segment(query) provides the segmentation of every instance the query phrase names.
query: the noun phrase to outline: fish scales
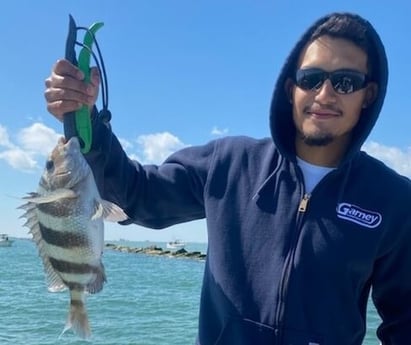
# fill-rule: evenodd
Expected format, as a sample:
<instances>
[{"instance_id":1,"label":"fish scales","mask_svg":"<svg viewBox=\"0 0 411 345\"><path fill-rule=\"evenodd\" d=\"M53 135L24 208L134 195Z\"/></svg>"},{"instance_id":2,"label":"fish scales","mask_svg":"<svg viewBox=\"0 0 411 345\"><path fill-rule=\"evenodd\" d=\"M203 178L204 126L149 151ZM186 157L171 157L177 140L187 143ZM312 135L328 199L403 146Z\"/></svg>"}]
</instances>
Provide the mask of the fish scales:
<instances>
[{"instance_id":1,"label":"fish scales","mask_svg":"<svg viewBox=\"0 0 411 345\"><path fill-rule=\"evenodd\" d=\"M61 137L49 156L44 170L40 180L37 192L30 193L25 197L26 203L20 207L26 212L21 216L26 218L25 226L29 228L42 260L47 279L49 291L56 292L68 288L70 292L70 306L67 321L62 333L70 329L83 338L88 338L91 334L88 318L85 306L85 293L96 293L101 291L107 279L102 261L102 256L104 244L104 220L117 221L126 220L127 216L120 207L100 198L91 169L81 153L78 138L72 138L68 141Z\"/></svg>"}]
</instances>

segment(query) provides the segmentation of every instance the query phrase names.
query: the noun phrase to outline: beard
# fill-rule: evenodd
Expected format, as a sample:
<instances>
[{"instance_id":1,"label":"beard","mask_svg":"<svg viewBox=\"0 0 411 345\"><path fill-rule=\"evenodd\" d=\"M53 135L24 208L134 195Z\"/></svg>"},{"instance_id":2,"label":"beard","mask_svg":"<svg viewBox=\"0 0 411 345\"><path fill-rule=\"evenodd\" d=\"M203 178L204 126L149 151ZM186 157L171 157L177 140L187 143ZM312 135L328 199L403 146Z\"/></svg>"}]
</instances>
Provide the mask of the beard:
<instances>
[{"instance_id":1,"label":"beard","mask_svg":"<svg viewBox=\"0 0 411 345\"><path fill-rule=\"evenodd\" d=\"M333 142L334 138L332 134L328 133L314 134L307 134L301 133L300 136L303 142L308 146L325 146Z\"/></svg>"}]
</instances>

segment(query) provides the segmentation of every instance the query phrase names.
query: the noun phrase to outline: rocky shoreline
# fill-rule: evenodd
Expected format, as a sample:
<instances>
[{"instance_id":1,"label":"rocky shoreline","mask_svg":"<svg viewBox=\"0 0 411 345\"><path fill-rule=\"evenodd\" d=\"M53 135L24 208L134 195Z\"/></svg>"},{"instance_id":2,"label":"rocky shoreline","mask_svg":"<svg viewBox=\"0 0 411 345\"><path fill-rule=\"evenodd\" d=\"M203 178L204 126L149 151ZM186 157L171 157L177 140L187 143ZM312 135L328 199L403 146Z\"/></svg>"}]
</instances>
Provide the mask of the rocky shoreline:
<instances>
[{"instance_id":1,"label":"rocky shoreline","mask_svg":"<svg viewBox=\"0 0 411 345\"><path fill-rule=\"evenodd\" d=\"M163 250L163 248L154 245L147 247L131 247L123 245L119 245L111 243L106 243L105 245L106 249L109 249L127 253L143 254L157 256L168 256L178 258L187 258L201 260L205 260L207 255L197 251L193 251L191 252L184 249L184 248L176 250Z\"/></svg>"}]
</instances>

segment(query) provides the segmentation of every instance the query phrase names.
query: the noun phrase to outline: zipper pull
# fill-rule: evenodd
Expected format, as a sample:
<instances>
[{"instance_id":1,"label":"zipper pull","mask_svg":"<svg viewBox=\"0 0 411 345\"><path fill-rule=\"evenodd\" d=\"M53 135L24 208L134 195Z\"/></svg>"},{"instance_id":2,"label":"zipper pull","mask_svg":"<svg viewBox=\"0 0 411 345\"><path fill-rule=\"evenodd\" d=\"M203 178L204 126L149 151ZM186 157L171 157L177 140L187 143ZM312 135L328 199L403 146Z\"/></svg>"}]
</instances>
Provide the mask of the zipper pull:
<instances>
[{"instance_id":1,"label":"zipper pull","mask_svg":"<svg viewBox=\"0 0 411 345\"><path fill-rule=\"evenodd\" d=\"M306 193L301 200L299 206L298 211L304 213L306 211L310 197L310 194Z\"/></svg>"}]
</instances>

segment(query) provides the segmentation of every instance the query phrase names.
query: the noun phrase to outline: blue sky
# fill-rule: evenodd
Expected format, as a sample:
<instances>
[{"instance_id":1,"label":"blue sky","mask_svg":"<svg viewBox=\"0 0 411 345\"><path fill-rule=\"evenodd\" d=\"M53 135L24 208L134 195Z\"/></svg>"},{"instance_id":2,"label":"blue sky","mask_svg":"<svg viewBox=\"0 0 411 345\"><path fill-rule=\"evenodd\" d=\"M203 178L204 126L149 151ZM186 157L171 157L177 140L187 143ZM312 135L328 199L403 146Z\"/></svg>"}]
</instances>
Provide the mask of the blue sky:
<instances>
[{"instance_id":1,"label":"blue sky","mask_svg":"<svg viewBox=\"0 0 411 345\"><path fill-rule=\"evenodd\" d=\"M274 83L286 56L306 27L323 14L335 11L357 12L373 23L385 43L390 65L390 77L387 98L379 120L365 145L364 149L401 173L411 177L411 113L409 107L409 91L411 51L409 25L411 10L411 1L397 1L391 5L373 0L317 1L211 0L203 1L183 0L167 1L139 0L115 1L29 1L16 0L0 3L2 18L0 25L2 48L1 60L0 157L0 231L21 237L27 235L27 229L22 227L21 212L15 208L22 202L17 198L36 189L47 154L55 146L57 136L62 133L62 125L47 113L43 96L44 82L56 60L63 57L68 25L68 15L72 14L78 25L87 26L98 20L105 23L97 35L107 69L113 129L131 156L147 163L159 163L171 152L184 146L201 144L222 135L247 135L255 137L269 136L268 111ZM159 231L106 223L106 239L118 239L167 241L176 237L188 241L206 242L205 222L198 221Z\"/></svg>"}]
</instances>

